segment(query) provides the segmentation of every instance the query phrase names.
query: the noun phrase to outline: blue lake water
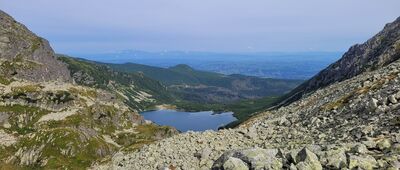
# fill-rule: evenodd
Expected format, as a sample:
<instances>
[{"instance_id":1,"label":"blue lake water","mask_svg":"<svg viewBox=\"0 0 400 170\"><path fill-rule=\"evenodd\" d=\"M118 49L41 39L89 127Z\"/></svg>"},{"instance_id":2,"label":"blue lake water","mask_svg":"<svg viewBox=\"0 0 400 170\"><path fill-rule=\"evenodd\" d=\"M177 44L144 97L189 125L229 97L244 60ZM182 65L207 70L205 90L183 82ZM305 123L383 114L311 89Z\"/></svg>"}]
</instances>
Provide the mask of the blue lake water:
<instances>
[{"instance_id":1,"label":"blue lake water","mask_svg":"<svg viewBox=\"0 0 400 170\"><path fill-rule=\"evenodd\" d=\"M141 114L146 120L150 120L155 123L161 125L173 126L181 132L185 132L190 130L195 131L216 130L220 127L236 120L238 120L234 117L232 112L228 112L215 114L211 111L195 112L185 112L173 110L158 110L154 111L142 112Z\"/></svg>"}]
</instances>

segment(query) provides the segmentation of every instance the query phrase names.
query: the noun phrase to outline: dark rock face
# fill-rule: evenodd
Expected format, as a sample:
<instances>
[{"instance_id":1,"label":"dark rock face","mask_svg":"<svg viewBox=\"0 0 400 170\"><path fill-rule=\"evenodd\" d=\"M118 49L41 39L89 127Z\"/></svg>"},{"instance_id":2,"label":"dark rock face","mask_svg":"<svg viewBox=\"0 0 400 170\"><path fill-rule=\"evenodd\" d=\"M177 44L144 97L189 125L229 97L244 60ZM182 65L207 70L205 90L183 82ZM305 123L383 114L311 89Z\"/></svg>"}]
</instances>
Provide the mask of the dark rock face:
<instances>
[{"instance_id":1,"label":"dark rock face","mask_svg":"<svg viewBox=\"0 0 400 170\"><path fill-rule=\"evenodd\" d=\"M59 81L66 82L71 81L70 74L65 64L57 60L54 53L47 40L39 37L30 31L23 25L14 20L11 16L0 10L0 66L2 75L28 80L36 82L57 80Z\"/></svg>"},{"instance_id":2,"label":"dark rock face","mask_svg":"<svg viewBox=\"0 0 400 170\"><path fill-rule=\"evenodd\" d=\"M332 64L312 78L295 89L285 97L285 100L279 105L286 105L301 98L303 96L311 92L334 83L342 81L353 77L367 71L372 71L387 65L399 59L400 57L400 17L393 22L386 25L383 30L363 44L358 44L351 47L343 56L340 60Z\"/></svg>"}]
</instances>

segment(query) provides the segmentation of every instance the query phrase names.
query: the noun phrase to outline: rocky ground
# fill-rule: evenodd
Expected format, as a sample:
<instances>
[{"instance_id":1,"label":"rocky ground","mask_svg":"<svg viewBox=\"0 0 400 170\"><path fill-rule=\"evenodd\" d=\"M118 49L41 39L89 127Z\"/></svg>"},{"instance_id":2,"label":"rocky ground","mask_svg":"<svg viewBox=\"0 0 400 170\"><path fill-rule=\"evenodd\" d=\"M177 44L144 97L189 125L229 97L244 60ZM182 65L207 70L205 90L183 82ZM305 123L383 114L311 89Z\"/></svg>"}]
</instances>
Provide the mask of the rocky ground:
<instances>
[{"instance_id":1,"label":"rocky ground","mask_svg":"<svg viewBox=\"0 0 400 170\"><path fill-rule=\"evenodd\" d=\"M199 133L195 132L189 132L172 137L144 147L137 152L127 154L122 152L115 155L110 164L99 166L95 168L130 169L262 169L342 169L351 169L355 168L368 169L400 169L400 84L400 60L389 65L375 71L367 72L353 78L323 88L288 106L272 111L263 113L253 118L237 129L222 130L217 132L209 131Z\"/></svg>"},{"instance_id":2,"label":"rocky ground","mask_svg":"<svg viewBox=\"0 0 400 170\"><path fill-rule=\"evenodd\" d=\"M147 123L136 111L132 110L120 100L116 95L103 90L61 82L46 82L38 83L15 79L8 84L0 84L0 166L12 169L19 167L34 168L67 168L71 169L88 167L94 161L111 155L122 148L131 150L158 139L175 134L176 130Z\"/></svg>"}]
</instances>

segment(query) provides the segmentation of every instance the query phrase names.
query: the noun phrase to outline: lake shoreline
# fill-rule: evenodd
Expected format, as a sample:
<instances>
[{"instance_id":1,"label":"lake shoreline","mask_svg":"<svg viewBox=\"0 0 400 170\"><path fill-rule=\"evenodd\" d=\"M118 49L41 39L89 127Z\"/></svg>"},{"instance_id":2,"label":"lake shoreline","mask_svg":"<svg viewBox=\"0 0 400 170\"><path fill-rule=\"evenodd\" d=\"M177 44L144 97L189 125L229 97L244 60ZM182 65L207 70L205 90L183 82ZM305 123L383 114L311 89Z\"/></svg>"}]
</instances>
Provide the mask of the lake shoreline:
<instances>
[{"instance_id":1,"label":"lake shoreline","mask_svg":"<svg viewBox=\"0 0 400 170\"><path fill-rule=\"evenodd\" d=\"M168 108L162 107L163 109L158 108L161 110L149 111L139 113L147 120L149 120L156 124L164 126L170 126L175 128L181 132L194 131L198 131L213 130L218 131L222 127L228 124L237 120L233 115L233 112L224 112L216 114L212 111L190 112L183 112L178 110L174 110L169 107Z\"/></svg>"}]
</instances>

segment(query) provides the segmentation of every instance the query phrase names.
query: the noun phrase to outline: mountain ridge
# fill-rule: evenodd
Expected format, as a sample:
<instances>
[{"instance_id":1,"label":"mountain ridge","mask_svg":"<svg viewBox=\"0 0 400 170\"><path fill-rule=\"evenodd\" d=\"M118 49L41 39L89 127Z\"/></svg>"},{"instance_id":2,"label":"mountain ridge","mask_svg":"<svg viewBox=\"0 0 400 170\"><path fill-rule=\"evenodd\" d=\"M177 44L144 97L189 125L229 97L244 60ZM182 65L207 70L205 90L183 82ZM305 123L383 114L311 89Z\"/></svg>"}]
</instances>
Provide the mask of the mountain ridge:
<instances>
[{"instance_id":1,"label":"mountain ridge","mask_svg":"<svg viewBox=\"0 0 400 170\"><path fill-rule=\"evenodd\" d=\"M333 83L342 81L367 71L371 71L384 66L400 58L400 43L399 39L400 35L399 31L400 27L400 16L396 20L391 23L386 24L383 30L362 44L357 44L351 47L337 62L333 63L313 77L299 86L290 93L284 96L278 106L286 105L301 98L302 96L319 88L324 87Z\"/></svg>"}]
</instances>

